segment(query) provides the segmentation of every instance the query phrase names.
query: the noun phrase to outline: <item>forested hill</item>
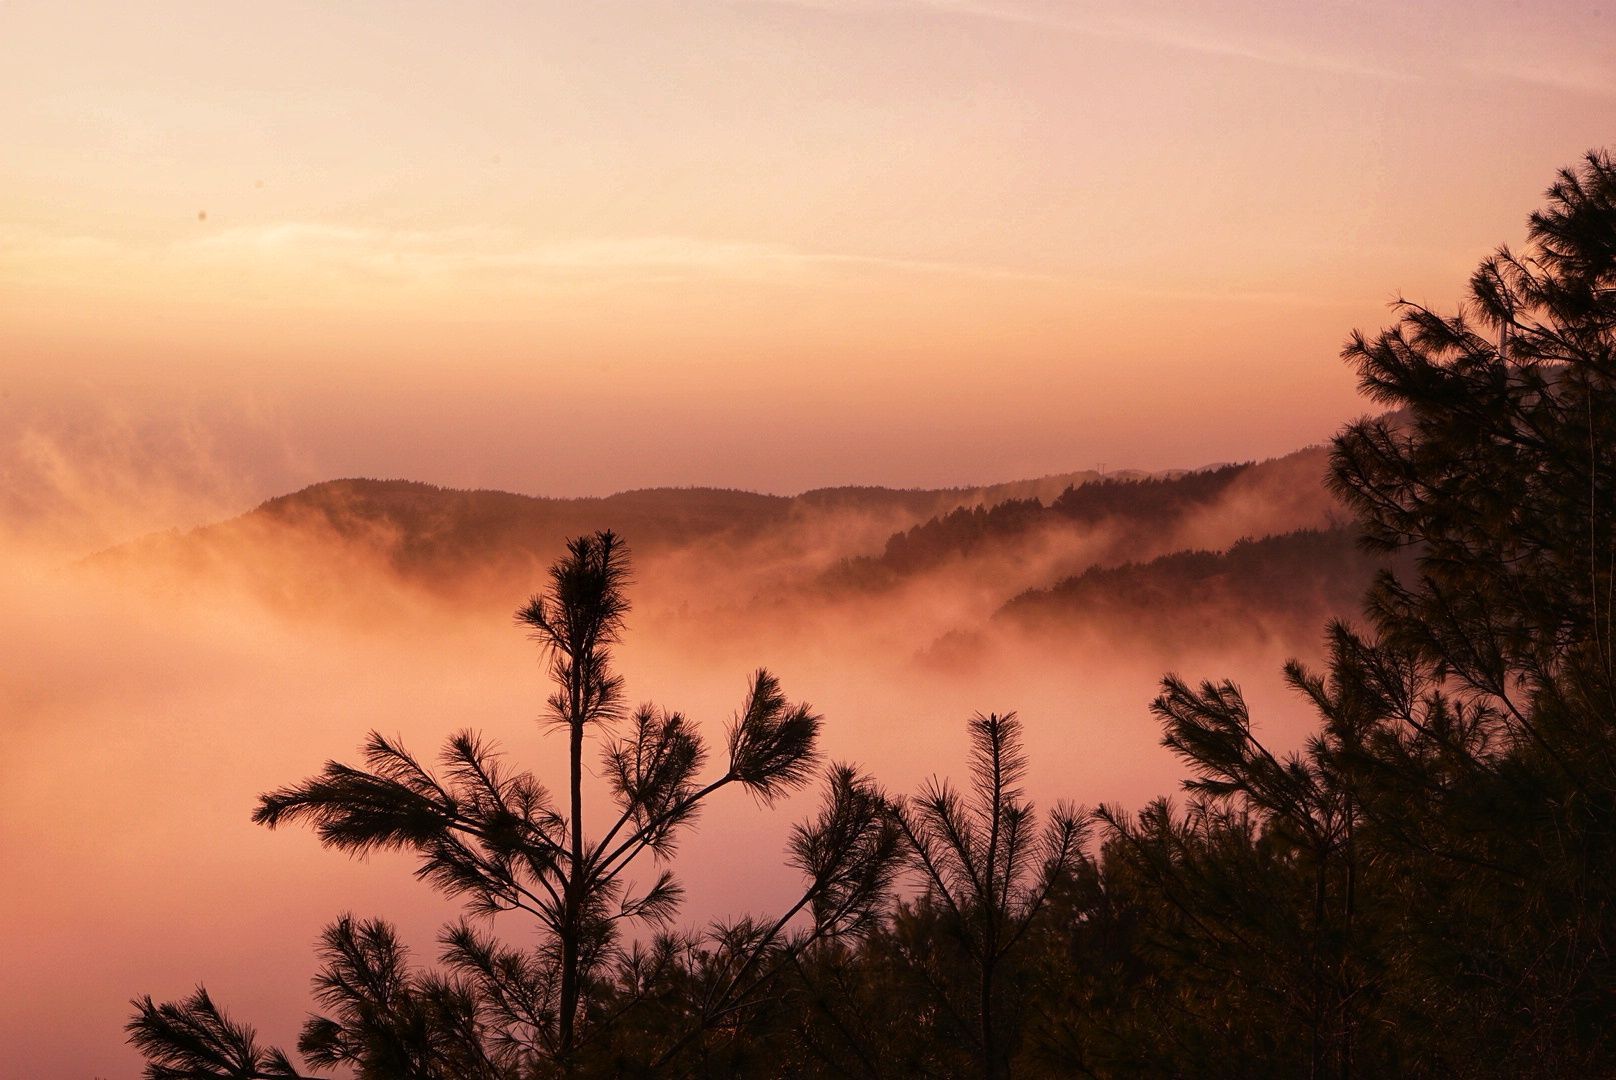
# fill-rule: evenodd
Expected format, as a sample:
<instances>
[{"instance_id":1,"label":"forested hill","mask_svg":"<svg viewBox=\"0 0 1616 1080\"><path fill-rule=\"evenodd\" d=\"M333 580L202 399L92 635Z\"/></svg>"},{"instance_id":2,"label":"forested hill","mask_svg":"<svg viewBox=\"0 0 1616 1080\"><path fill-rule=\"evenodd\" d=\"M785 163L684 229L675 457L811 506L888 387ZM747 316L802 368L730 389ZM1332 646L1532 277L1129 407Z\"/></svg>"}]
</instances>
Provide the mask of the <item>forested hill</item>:
<instances>
[{"instance_id":1,"label":"forested hill","mask_svg":"<svg viewBox=\"0 0 1616 1080\"><path fill-rule=\"evenodd\" d=\"M546 498L493 490L461 490L402 480L345 479L323 483L266 502L246 517L292 529L327 529L335 536L384 545L402 568L446 570L457 560L496 557L518 551L546 552L561 545L567 537L605 527L635 538L642 551L677 545L720 533L747 533L779 525L791 513L789 498L717 488L647 489L598 498Z\"/></svg>"},{"instance_id":2,"label":"forested hill","mask_svg":"<svg viewBox=\"0 0 1616 1080\"><path fill-rule=\"evenodd\" d=\"M889 588L928 571L972 561L1030 562L1065 556L1063 549L1080 537L1084 547L1064 559L1068 571L1191 548L1221 549L1243 536L1259 537L1333 525L1342 514L1322 483L1327 454L1323 447L1310 447L1280 458L1163 475L1119 474L1068 487L1047 502L1032 496L958 507L889 537L880 553L851 557L825 574L825 583L831 590Z\"/></svg>"},{"instance_id":3,"label":"forested hill","mask_svg":"<svg viewBox=\"0 0 1616 1080\"><path fill-rule=\"evenodd\" d=\"M636 552L649 556L692 547L770 546L772 559L834 559L869 549L892 533L963 506L994 505L1016 498L1051 499L1098 476L1092 472L1074 472L984 486L935 489L836 487L783 496L714 488L650 488L591 498L552 498L489 490L458 490L415 481L350 478L320 483L268 501L236 518L190 530L156 534L94 554L85 563L99 568L140 572L163 570L193 575L255 575L258 566L288 567L308 585L363 561L367 567L380 566L430 590L453 589L470 579L527 581L534 567L548 565L571 536L608 528L628 538ZM277 591L297 590L297 582L282 578L273 585Z\"/></svg>"},{"instance_id":4,"label":"forested hill","mask_svg":"<svg viewBox=\"0 0 1616 1080\"><path fill-rule=\"evenodd\" d=\"M1146 632L1159 641L1214 641L1239 623L1266 619L1272 632L1288 629L1313 630L1326 618L1355 610L1376 574L1386 568L1410 569L1411 556L1396 558L1364 549L1357 526L1341 526L1325 529L1307 529L1261 538L1242 538L1223 551L1184 550L1147 560L1108 567L1095 566L1045 588L1030 589L1008 600L994 618L1029 629L1052 631L1077 622L1098 630L1108 626Z\"/></svg>"},{"instance_id":5,"label":"forested hill","mask_svg":"<svg viewBox=\"0 0 1616 1080\"><path fill-rule=\"evenodd\" d=\"M623 536L642 560L644 612L664 601L683 611L721 610L736 628L765 610L790 609L804 615L843 601L876 600L897 588L964 599L912 644L919 649L938 634L977 630L999 606L1030 590L1057 590L1043 608L1072 607L1072 580L1081 580L1082 607L1096 611L1131 610L1151 602L1125 575L1106 575L1103 569L1183 552L1222 552L1237 541L1334 527L1340 509L1322 485L1326 451L1314 446L1278 459L1171 473L1069 473L979 487L917 490L841 486L785 496L712 488L653 488L594 498L548 498L487 490L457 490L404 480L342 479L272 499L236 518L185 532L155 535L93 556L91 566L148 579L160 588L208 590L226 582L286 608L307 612L365 611L394 585L459 604L503 606L535 585L570 537L608 528ZM1256 567L1227 586L1253 589L1251 617L1264 617L1269 601L1305 619L1326 610L1309 599L1327 591L1348 610L1364 578L1348 544L1338 543L1281 575L1295 587L1262 597ZM1284 544L1235 553L1238 560L1286 557ZM1016 620L1025 629L1055 630L1049 619ZM1103 604L1094 598L1105 589L1121 590Z\"/></svg>"}]
</instances>

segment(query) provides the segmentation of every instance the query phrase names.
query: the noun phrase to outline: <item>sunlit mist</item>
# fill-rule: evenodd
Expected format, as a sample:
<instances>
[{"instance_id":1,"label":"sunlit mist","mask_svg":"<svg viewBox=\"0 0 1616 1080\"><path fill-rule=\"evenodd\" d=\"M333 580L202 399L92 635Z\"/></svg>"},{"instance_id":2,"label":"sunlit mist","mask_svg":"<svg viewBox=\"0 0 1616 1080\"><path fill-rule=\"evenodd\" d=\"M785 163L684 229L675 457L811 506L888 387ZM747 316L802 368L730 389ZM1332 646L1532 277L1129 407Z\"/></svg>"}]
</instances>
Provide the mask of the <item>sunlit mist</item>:
<instances>
[{"instance_id":1,"label":"sunlit mist","mask_svg":"<svg viewBox=\"0 0 1616 1080\"><path fill-rule=\"evenodd\" d=\"M1608 138L1616 91L1616 14L1585 4L1100 4L1051 0L674 0L458 5L0 1L0 635L0 959L0 1080L135 1074L122 1028L132 995L182 996L200 981L287 1046L309 1010L310 944L338 912L389 916L424 956L455 909L397 853L347 860L304 831L252 825L258 795L345 759L376 729L430 756L451 732L474 727L548 781L565 773L564 739L539 722L548 688L536 648L512 619L574 536L615 529L633 554L626 637L618 657L630 700L680 709L716 742L760 666L824 717L824 756L861 765L896 793L967 769L966 718L1016 710L1025 726L1030 798L1140 806L1183 777L1148 708L1165 672L1238 680L1277 750L1303 747L1315 720L1280 675L1287 659L1320 660L1328 619L1358 619L1364 587L1404 556L1366 553L1325 470L1340 425L1375 409L1338 356L1350 330L1383 326L1398 295L1451 307L1480 255L1515 240L1554 171ZM679 858L689 925L777 906L793 884L778 854L813 799L733 796L708 808Z\"/></svg>"}]
</instances>

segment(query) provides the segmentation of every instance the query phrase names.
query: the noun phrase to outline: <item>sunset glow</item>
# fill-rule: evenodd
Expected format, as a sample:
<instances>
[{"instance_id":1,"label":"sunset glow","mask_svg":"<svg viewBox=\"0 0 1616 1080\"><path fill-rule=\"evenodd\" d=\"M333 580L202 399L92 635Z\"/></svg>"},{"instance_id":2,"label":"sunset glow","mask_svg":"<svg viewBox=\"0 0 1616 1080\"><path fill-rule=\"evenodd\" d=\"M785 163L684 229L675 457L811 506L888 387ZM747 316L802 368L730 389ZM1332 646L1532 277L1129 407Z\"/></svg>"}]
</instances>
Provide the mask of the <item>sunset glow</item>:
<instances>
[{"instance_id":1,"label":"sunset glow","mask_svg":"<svg viewBox=\"0 0 1616 1080\"><path fill-rule=\"evenodd\" d=\"M1301 748L1314 720L1276 674L1287 657L1322 658L1319 630L1367 562L1319 585L1294 562L1256 579L1285 601L1237 611L1224 565L1181 625L1137 597L1183 593L1179 563L1118 585L1091 572L1342 524L1349 515L1321 483L1324 441L1372 406L1339 356L1350 331L1385 326L1400 295L1451 311L1481 256L1520 239L1554 172L1616 136L1616 13L1595 3L1094 3L1058 0L591 0L560 3L0 1L0 592L0 638L11 645L0 688L0 969L27 994L0 992L0 1080L135 1074L121 1028L132 995L180 996L201 978L288 1047L307 1009L308 944L339 910L391 915L424 958L453 906L412 878L404 855L353 864L293 828L271 834L248 823L257 795L352 754L368 728L400 733L422 753L466 725L488 731L552 782L564 740L533 725L549 690L509 612L538 589L566 531L630 526L634 607L622 659L632 698L688 710L714 743L759 664L826 715L825 753L871 768L895 793L965 770L963 723L976 709L1021 711L1039 809L1065 798L1139 806L1181 777L1146 709L1164 670L1238 674L1280 748ZM771 808L737 794L682 857L692 926L777 902L790 883L774 858L813 792ZM1158 511L1055 506L1068 485L1267 461ZM572 499L654 488L717 488L786 496L821 488L928 488L719 505L725 493L650 494L573 506L401 488L340 486L250 514L262 501L353 476ZM1037 499L1011 538L926 548L980 505ZM1056 635L1026 613L1077 595L1095 600Z\"/></svg>"},{"instance_id":2,"label":"sunset glow","mask_svg":"<svg viewBox=\"0 0 1616 1080\"><path fill-rule=\"evenodd\" d=\"M1616 30L1596 7L1484 5L1132 5L1126 14L1085 5L994 0L428 5L47 4L13 0L0 7L0 131L11 150L0 180L0 334L11 428L73 441L93 408L128 422L191 423L222 444L231 426L258 424L273 448L224 446L237 504L331 475L391 475L562 495L668 483L714 483L782 491L842 482L937 485L1114 463L1154 469L1286 451L1359 409L1335 354L1348 327L1379 324L1394 292L1444 302L1478 253L1514 236L1545 175L1601 137L1613 100ZM607 447L587 437L603 408L625 422Z\"/></svg>"}]
</instances>

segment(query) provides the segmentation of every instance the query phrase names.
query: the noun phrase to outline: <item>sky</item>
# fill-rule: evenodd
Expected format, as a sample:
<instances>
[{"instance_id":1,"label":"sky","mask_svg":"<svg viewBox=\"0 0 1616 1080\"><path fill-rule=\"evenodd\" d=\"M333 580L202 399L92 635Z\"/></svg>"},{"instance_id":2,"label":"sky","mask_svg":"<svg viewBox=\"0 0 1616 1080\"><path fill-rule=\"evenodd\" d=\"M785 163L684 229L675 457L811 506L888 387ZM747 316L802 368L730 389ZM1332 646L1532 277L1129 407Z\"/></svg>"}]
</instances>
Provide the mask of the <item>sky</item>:
<instances>
[{"instance_id":1,"label":"sky","mask_svg":"<svg viewBox=\"0 0 1616 1080\"><path fill-rule=\"evenodd\" d=\"M332 476L373 475L570 496L661 484L734 486L781 492L842 483L957 485L1106 465L1157 469L1273 455L1320 439L1364 407L1337 355L1348 330L1381 325L1396 294L1451 304L1478 257L1520 235L1553 172L1608 138L1616 88L1616 20L1597 3L1084 4L1006 0L598 0L588 3L0 3L0 419L13 433L0 462L37 486L133 463L172 491L129 529L206 516Z\"/></svg>"}]
</instances>

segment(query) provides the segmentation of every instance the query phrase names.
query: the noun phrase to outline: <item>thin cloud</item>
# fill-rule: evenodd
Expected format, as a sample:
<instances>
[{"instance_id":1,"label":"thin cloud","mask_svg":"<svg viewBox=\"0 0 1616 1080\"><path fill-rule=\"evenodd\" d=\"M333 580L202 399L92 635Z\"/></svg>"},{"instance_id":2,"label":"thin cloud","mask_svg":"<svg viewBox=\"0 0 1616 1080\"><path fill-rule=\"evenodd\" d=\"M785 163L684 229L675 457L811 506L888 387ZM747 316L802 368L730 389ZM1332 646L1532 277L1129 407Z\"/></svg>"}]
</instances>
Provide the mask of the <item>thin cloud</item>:
<instances>
[{"instance_id":1,"label":"thin cloud","mask_svg":"<svg viewBox=\"0 0 1616 1080\"><path fill-rule=\"evenodd\" d=\"M491 275L533 282L636 281L723 277L752 279L821 277L833 271L883 271L903 274L1054 283L1070 280L1064 276L1019 268L915 257L813 250L782 243L665 235L586 238L531 244L508 232L483 226L424 230L392 229L301 221L213 228L201 236L156 245L83 234L71 235L0 223L0 279L8 262L37 271L50 266L69 275L87 263L106 268L138 259L147 267L255 266L268 270L307 269L401 283L441 281Z\"/></svg>"},{"instance_id":2,"label":"thin cloud","mask_svg":"<svg viewBox=\"0 0 1616 1080\"><path fill-rule=\"evenodd\" d=\"M1282 40L1251 37L1229 37L1216 34L1206 29L1164 19L1149 19L1136 16L1104 16L1083 25L1069 27L1074 31L1122 40L1134 40L1165 47L1315 72L1325 72L1391 82L1409 82L1420 77L1413 72L1361 62L1300 47Z\"/></svg>"},{"instance_id":3,"label":"thin cloud","mask_svg":"<svg viewBox=\"0 0 1616 1080\"><path fill-rule=\"evenodd\" d=\"M607 276L644 273L678 276L783 276L837 267L881 269L920 274L1055 281L1056 276L1011 268L951 261L809 250L786 244L667 235L591 238L532 245L512 244L510 235L488 228L405 231L287 221L273 225L231 228L185 245L190 251L209 256L252 254L343 264L383 274L429 277L486 272L523 273L541 277Z\"/></svg>"},{"instance_id":4,"label":"thin cloud","mask_svg":"<svg viewBox=\"0 0 1616 1080\"><path fill-rule=\"evenodd\" d=\"M1616 65L1607 65L1602 68L1583 66L1570 62L1558 67L1519 61L1508 57L1472 61L1461 64L1461 70L1478 81L1506 80L1551 90L1607 99L1616 98Z\"/></svg>"},{"instance_id":5,"label":"thin cloud","mask_svg":"<svg viewBox=\"0 0 1616 1080\"><path fill-rule=\"evenodd\" d=\"M388 290L471 282L551 292L604 289L706 279L787 283L800 287L879 274L1049 286L1091 296L1131 297L1169 302L1211 302L1333 309L1348 306L1338 298L1317 292L1232 285L1227 288L1164 285L1088 272L1078 274L937 259L812 250L781 243L725 240L674 235L579 239L542 244L520 244L509 233L488 227L410 230L291 221L261 225L226 227L203 236L153 247L88 235L64 235L0 225L0 280L5 280L7 263L71 280L88 264L110 274L138 260L144 271L215 272L241 269L330 281L364 281Z\"/></svg>"},{"instance_id":6,"label":"thin cloud","mask_svg":"<svg viewBox=\"0 0 1616 1080\"><path fill-rule=\"evenodd\" d=\"M1160 47L1319 72L1329 72L1388 81L1413 81L1419 77L1416 73L1362 62L1299 47L1289 42L1246 35L1229 36L1177 20L1105 12L1038 9L965 0L737 0L744 3L852 14L879 12L911 12L969 18L1033 27L1112 40L1131 41Z\"/></svg>"},{"instance_id":7,"label":"thin cloud","mask_svg":"<svg viewBox=\"0 0 1616 1080\"><path fill-rule=\"evenodd\" d=\"M1505 50L1480 58L1456 58L1450 54L1434 64L1423 59L1418 69L1371 63L1268 35L1226 31L1162 14L1082 10L1073 5L1031 7L1025 4L990 3L983 0L732 0L737 3L799 8L852 15L879 12L904 12L970 18L1250 61L1262 64L1394 82L1422 81L1435 66L1473 81L1505 81L1603 98L1616 97L1616 68L1607 63L1567 60L1550 63L1525 62Z\"/></svg>"}]
</instances>

